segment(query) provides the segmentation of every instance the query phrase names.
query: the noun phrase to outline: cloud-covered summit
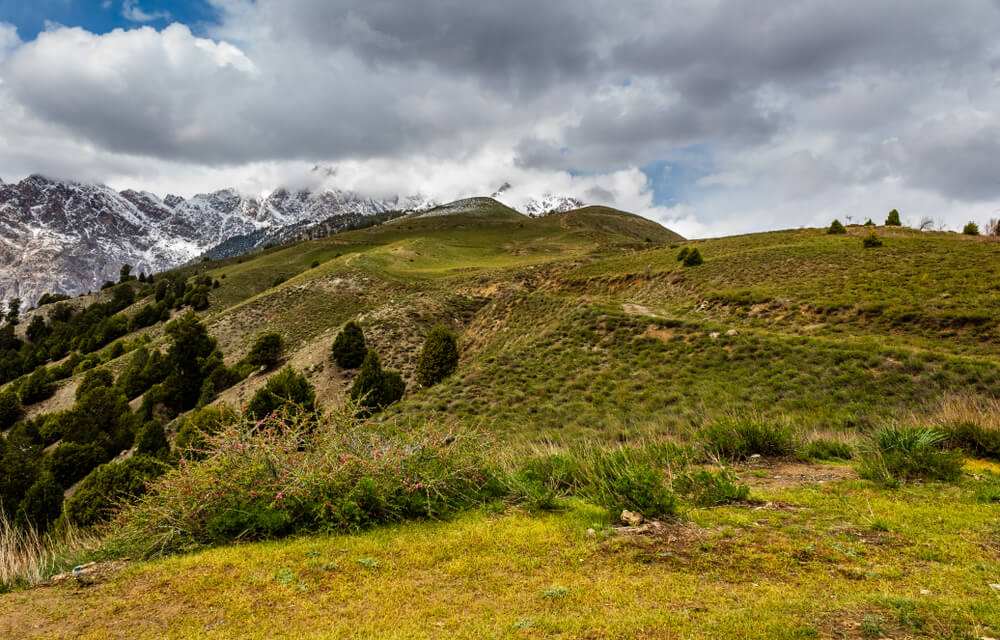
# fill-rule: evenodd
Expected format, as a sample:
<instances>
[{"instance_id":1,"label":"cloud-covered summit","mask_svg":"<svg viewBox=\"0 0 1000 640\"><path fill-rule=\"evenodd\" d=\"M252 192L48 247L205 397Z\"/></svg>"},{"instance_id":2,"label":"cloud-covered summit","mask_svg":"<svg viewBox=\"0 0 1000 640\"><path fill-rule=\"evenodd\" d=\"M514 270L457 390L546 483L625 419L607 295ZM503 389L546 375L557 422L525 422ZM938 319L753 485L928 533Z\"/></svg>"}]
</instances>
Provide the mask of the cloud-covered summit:
<instances>
[{"instance_id":1,"label":"cloud-covered summit","mask_svg":"<svg viewBox=\"0 0 1000 640\"><path fill-rule=\"evenodd\" d=\"M461 1L213 0L214 22L94 32L56 25L23 43L9 24L0 28L0 176L12 181L32 172L189 194L233 184L258 191L307 178L315 165L335 166L338 186L376 195L420 192L441 199L490 193L506 180L527 194L564 193L645 213L690 236L825 223L832 217L877 218L891 207L915 218L930 216L956 226L971 218L984 221L1000 207L1000 187L989 162L1000 150L998 5L987 1L849 3L813 0L786 3L609 1L472 3ZM169 14L177 8L150 0L112 6L140 17Z\"/></svg>"}]
</instances>

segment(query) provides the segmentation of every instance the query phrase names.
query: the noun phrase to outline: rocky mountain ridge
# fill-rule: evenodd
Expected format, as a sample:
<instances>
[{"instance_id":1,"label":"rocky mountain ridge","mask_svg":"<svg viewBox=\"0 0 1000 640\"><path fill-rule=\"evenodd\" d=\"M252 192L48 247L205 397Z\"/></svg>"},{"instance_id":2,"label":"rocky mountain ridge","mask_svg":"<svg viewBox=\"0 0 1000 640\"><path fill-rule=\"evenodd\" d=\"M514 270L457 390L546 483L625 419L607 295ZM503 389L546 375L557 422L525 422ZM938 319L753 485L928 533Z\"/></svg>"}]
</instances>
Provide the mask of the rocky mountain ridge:
<instances>
[{"instance_id":1,"label":"rocky mountain ridge","mask_svg":"<svg viewBox=\"0 0 1000 640\"><path fill-rule=\"evenodd\" d=\"M104 281L117 279L122 264L132 265L134 273L164 271L205 255L220 258L258 249L269 244L320 236L373 222L374 217L427 209L440 204L419 196L373 199L348 191L332 189L314 191L279 189L262 198L248 197L231 188L185 198L171 194L162 198L150 192L127 189L120 192L103 185L56 180L34 174L17 183L0 182L0 302L19 297L28 308L44 293L78 294L99 288ZM541 200L529 203L524 213L536 215L575 208L581 204L577 199L547 196Z\"/></svg>"}]
</instances>

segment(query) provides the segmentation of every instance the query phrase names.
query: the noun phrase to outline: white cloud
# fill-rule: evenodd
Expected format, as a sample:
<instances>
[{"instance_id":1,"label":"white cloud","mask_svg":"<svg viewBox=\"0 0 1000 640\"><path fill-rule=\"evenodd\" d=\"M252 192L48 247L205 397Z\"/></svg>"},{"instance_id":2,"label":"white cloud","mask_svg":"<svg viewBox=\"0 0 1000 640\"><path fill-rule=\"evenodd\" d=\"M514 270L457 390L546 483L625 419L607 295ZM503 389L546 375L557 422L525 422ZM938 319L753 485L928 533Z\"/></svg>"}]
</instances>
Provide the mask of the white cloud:
<instances>
[{"instance_id":1,"label":"white cloud","mask_svg":"<svg viewBox=\"0 0 1000 640\"><path fill-rule=\"evenodd\" d=\"M167 11L161 11L145 12L138 4L138 0L123 0L122 11L122 15L126 20L143 23L161 19L168 20L172 15ZM106 3L109 7L111 3ZM108 7L103 5L105 9Z\"/></svg>"},{"instance_id":2,"label":"white cloud","mask_svg":"<svg viewBox=\"0 0 1000 640\"><path fill-rule=\"evenodd\" d=\"M184 195L234 185L253 193L317 180L313 165L335 166L334 185L376 195L421 193L441 199L492 193L505 180L515 186L504 196L515 203L546 194L568 195L648 215L692 237L827 223L832 217L881 218L891 207L913 217L943 218L954 229L972 217L984 223L1000 206L1000 185L990 171L1000 148L1000 87L995 78L1000 49L993 35L1000 26L1000 10L974 1L895 0L849 6L829 0L787 6L720 1L708 3L584 0L571 4L512 0L508 6L438 0L419 4L338 0L213 0L222 20L200 38L183 25L115 31L100 35L53 25L31 42L22 44L12 26L0 24L0 176L9 181L32 171ZM673 207L656 206L650 181L636 168L658 161L696 169ZM137 22L158 18L131 0L121 6ZM696 158L684 149L705 148Z\"/></svg>"}]
</instances>

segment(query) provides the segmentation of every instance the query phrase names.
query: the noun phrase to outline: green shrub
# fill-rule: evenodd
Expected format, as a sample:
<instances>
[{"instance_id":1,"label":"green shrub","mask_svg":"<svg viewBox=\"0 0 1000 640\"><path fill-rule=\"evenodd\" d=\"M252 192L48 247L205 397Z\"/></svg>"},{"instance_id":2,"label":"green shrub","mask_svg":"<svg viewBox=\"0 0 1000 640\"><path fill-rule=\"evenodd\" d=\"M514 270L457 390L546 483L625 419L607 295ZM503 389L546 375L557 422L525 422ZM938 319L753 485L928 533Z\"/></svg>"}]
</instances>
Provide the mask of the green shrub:
<instances>
[{"instance_id":1,"label":"green shrub","mask_svg":"<svg viewBox=\"0 0 1000 640\"><path fill-rule=\"evenodd\" d=\"M437 325L427 336L418 361L416 374L418 383L423 386L428 387L438 383L456 370L459 361L459 357L455 335L444 325Z\"/></svg>"},{"instance_id":2,"label":"green shrub","mask_svg":"<svg viewBox=\"0 0 1000 640\"><path fill-rule=\"evenodd\" d=\"M871 227L876 226L872 219L870 217L864 224L863 226L867 226Z\"/></svg>"},{"instance_id":3,"label":"green shrub","mask_svg":"<svg viewBox=\"0 0 1000 640\"><path fill-rule=\"evenodd\" d=\"M900 216L897 210L893 208L889 213L885 223L886 226L901 226Z\"/></svg>"},{"instance_id":4,"label":"green shrub","mask_svg":"<svg viewBox=\"0 0 1000 640\"><path fill-rule=\"evenodd\" d=\"M170 450L163 426L158 420L151 420L145 422L137 431L135 438L134 445L136 455L146 455L164 460L168 459Z\"/></svg>"},{"instance_id":5,"label":"green shrub","mask_svg":"<svg viewBox=\"0 0 1000 640\"><path fill-rule=\"evenodd\" d=\"M86 372L75 393L76 400L80 400L85 394L94 389L100 387L111 387L114 383L114 378L110 371L104 368L92 369Z\"/></svg>"},{"instance_id":6,"label":"green shrub","mask_svg":"<svg viewBox=\"0 0 1000 640\"><path fill-rule=\"evenodd\" d=\"M787 426L746 419L723 419L697 431L696 438L701 444L706 454L711 458L724 461L733 461L744 460L754 454L765 456L789 456L795 451L795 440L793 430Z\"/></svg>"},{"instance_id":7,"label":"green shrub","mask_svg":"<svg viewBox=\"0 0 1000 640\"><path fill-rule=\"evenodd\" d=\"M686 471L677 474L672 481L672 489L679 495L694 505L701 507L717 506L746 500L749 496L749 487L740 484L738 476L730 469L723 468L717 471L702 469L694 472Z\"/></svg>"},{"instance_id":8,"label":"green shrub","mask_svg":"<svg viewBox=\"0 0 1000 640\"><path fill-rule=\"evenodd\" d=\"M207 444L206 437L218 433L224 424L232 422L238 419L238 415L226 405L201 408L191 412L185 419L178 430L174 443L175 451L186 458L193 459L204 457Z\"/></svg>"},{"instance_id":9,"label":"green shrub","mask_svg":"<svg viewBox=\"0 0 1000 640\"><path fill-rule=\"evenodd\" d=\"M689 267L701 265L704 261L699 249L696 247L691 249L684 259L682 264L686 267Z\"/></svg>"},{"instance_id":10,"label":"green shrub","mask_svg":"<svg viewBox=\"0 0 1000 640\"><path fill-rule=\"evenodd\" d=\"M1000 430L984 428L978 424L970 422L963 422L939 429L944 437L944 445L953 448L960 448L972 456L1000 460Z\"/></svg>"},{"instance_id":11,"label":"green shrub","mask_svg":"<svg viewBox=\"0 0 1000 640\"><path fill-rule=\"evenodd\" d=\"M140 496L146 492L147 483L160 476L166 469L164 463L147 456L135 456L121 462L101 465L89 474L74 494L65 503L65 513L69 522L81 526L91 526L107 520L122 502Z\"/></svg>"},{"instance_id":12,"label":"green shrub","mask_svg":"<svg viewBox=\"0 0 1000 640\"><path fill-rule=\"evenodd\" d=\"M56 481L51 473L42 473L36 482L29 488L17 509L17 520L42 532L46 531L51 523L57 519L61 513L63 502L63 489Z\"/></svg>"},{"instance_id":13,"label":"green shrub","mask_svg":"<svg viewBox=\"0 0 1000 640\"><path fill-rule=\"evenodd\" d=\"M270 368L279 362L282 357L285 347L285 345L281 335L275 332L262 333L257 337L250 351L246 357L246 361L253 366Z\"/></svg>"},{"instance_id":14,"label":"green shrub","mask_svg":"<svg viewBox=\"0 0 1000 640\"><path fill-rule=\"evenodd\" d=\"M850 444L841 441L818 438L807 442L801 451L801 457L808 460L850 460L853 456L853 450Z\"/></svg>"},{"instance_id":15,"label":"green shrub","mask_svg":"<svg viewBox=\"0 0 1000 640\"><path fill-rule=\"evenodd\" d=\"M52 382L50 373L44 366L40 366L29 376L21 386L19 394L21 403L28 405L44 400L52 396L55 393L56 385Z\"/></svg>"},{"instance_id":16,"label":"green shrub","mask_svg":"<svg viewBox=\"0 0 1000 640\"><path fill-rule=\"evenodd\" d=\"M579 471L578 490L579 494L608 510L612 518L616 518L624 510L636 511L647 517L653 518L676 513L677 498L668 485L665 469L649 449L635 447L623 447L618 449L593 449L585 455Z\"/></svg>"},{"instance_id":17,"label":"green shrub","mask_svg":"<svg viewBox=\"0 0 1000 640\"><path fill-rule=\"evenodd\" d=\"M9 390L0 392L0 430L5 430L15 423L21 414L21 408L20 401L17 394Z\"/></svg>"},{"instance_id":18,"label":"green shrub","mask_svg":"<svg viewBox=\"0 0 1000 640\"><path fill-rule=\"evenodd\" d=\"M976 236L980 235L980 231L978 226L975 222L969 221L963 228L962 233L966 235Z\"/></svg>"},{"instance_id":19,"label":"green shrub","mask_svg":"<svg viewBox=\"0 0 1000 640\"><path fill-rule=\"evenodd\" d=\"M369 350L355 379L350 390L350 398L366 410L379 410L388 406L401 399L405 391L405 383L397 372L383 370L377 353L373 350Z\"/></svg>"},{"instance_id":20,"label":"green shrub","mask_svg":"<svg viewBox=\"0 0 1000 640\"><path fill-rule=\"evenodd\" d=\"M337 365L346 369L352 369L361 366L367 353L364 335L360 325L352 321L347 323L337 336L332 346L332 356Z\"/></svg>"},{"instance_id":21,"label":"green shrub","mask_svg":"<svg viewBox=\"0 0 1000 640\"><path fill-rule=\"evenodd\" d=\"M677 262L683 262L687 257L690 252L690 247L683 247L679 252L677 256Z\"/></svg>"},{"instance_id":22,"label":"green shrub","mask_svg":"<svg viewBox=\"0 0 1000 640\"><path fill-rule=\"evenodd\" d=\"M311 263L310 268L315 268L319 266L320 264L321 263L317 260L315 260Z\"/></svg>"},{"instance_id":23,"label":"green shrub","mask_svg":"<svg viewBox=\"0 0 1000 640\"><path fill-rule=\"evenodd\" d=\"M256 392L247 406L247 414L255 419L259 420L276 411L288 412L293 414L303 410L310 411L314 409L315 397L315 391L304 375L297 372L290 366L286 367L269 378L264 386Z\"/></svg>"},{"instance_id":24,"label":"green shrub","mask_svg":"<svg viewBox=\"0 0 1000 640\"><path fill-rule=\"evenodd\" d=\"M73 442L62 442L44 459L45 466L51 473L58 484L64 488L68 488L85 477L95 468L108 460L107 452L99 445L93 442L85 444Z\"/></svg>"},{"instance_id":25,"label":"green shrub","mask_svg":"<svg viewBox=\"0 0 1000 640\"><path fill-rule=\"evenodd\" d=\"M838 219L834 219L827 231L827 234L835 235L836 234L846 234L846 229Z\"/></svg>"},{"instance_id":26,"label":"green shrub","mask_svg":"<svg viewBox=\"0 0 1000 640\"><path fill-rule=\"evenodd\" d=\"M860 447L860 461L857 467L859 476L891 486L913 479L954 480L960 476L963 459L958 451L946 448L946 437L939 431L931 428L888 425L876 429Z\"/></svg>"},{"instance_id":27,"label":"green shrub","mask_svg":"<svg viewBox=\"0 0 1000 640\"><path fill-rule=\"evenodd\" d=\"M875 232L871 230L863 239L863 247L868 248L872 248L879 247L883 246L883 242Z\"/></svg>"},{"instance_id":28,"label":"green shrub","mask_svg":"<svg viewBox=\"0 0 1000 640\"><path fill-rule=\"evenodd\" d=\"M207 437L209 453L205 458L180 465L159 479L145 496L116 516L108 545L123 552L146 556L235 539L279 535L292 532L352 530L378 523L439 516L482 502L489 482L490 443L482 432L432 426L411 430L369 424L356 417L349 406L327 415L305 414L293 417L273 414L255 429L248 417L223 426L217 434Z\"/></svg>"}]
</instances>

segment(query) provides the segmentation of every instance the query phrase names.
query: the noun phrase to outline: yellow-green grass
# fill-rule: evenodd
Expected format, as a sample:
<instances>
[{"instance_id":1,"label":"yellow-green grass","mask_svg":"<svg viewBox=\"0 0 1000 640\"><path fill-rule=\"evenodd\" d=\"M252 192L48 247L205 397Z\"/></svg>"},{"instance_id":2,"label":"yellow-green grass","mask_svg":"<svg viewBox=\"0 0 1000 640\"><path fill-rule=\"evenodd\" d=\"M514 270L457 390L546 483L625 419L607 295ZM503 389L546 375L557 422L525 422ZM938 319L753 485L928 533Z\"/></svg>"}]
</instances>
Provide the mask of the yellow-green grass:
<instances>
[{"instance_id":1,"label":"yellow-green grass","mask_svg":"<svg viewBox=\"0 0 1000 640\"><path fill-rule=\"evenodd\" d=\"M918 485L891 492L860 481L807 485L753 493L754 503L691 512L657 536L614 535L606 512L577 502L556 514L470 512L450 522L401 524L354 535L322 536L233 546L150 562L135 563L112 581L83 588L71 583L0 596L0 636L24 638L431 638L435 637L806 638L872 637L949 638L993 636L1000 630L1000 596L990 587L1000 572L995 506L977 501L977 482L967 479L956 485Z\"/></svg>"}]
</instances>

